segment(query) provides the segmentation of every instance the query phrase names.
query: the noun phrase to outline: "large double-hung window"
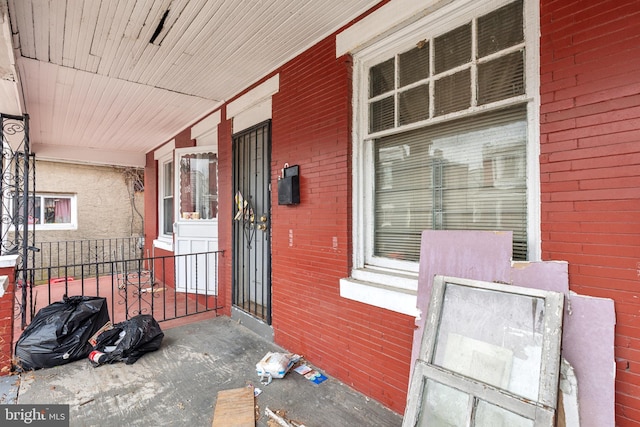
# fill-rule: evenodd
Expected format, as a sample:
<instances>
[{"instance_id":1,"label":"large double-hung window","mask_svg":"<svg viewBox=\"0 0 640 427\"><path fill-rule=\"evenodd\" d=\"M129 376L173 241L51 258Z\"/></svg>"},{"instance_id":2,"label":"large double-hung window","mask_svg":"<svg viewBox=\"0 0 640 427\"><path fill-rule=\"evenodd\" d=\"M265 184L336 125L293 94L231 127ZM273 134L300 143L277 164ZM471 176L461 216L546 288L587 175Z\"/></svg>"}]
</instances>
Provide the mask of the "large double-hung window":
<instances>
[{"instance_id":1,"label":"large double-hung window","mask_svg":"<svg viewBox=\"0 0 640 427\"><path fill-rule=\"evenodd\" d=\"M537 192L537 167L531 159L537 159L535 129L537 77L535 50L528 39L533 27L528 21L525 0L510 1L455 1L354 54L355 108L354 174L355 204L354 222L356 245L354 268L377 266L417 271L420 251L421 232L426 229L445 230L505 230L513 232L513 259L520 260L536 258L537 239L532 237L538 214L532 198Z\"/></svg>"}]
</instances>

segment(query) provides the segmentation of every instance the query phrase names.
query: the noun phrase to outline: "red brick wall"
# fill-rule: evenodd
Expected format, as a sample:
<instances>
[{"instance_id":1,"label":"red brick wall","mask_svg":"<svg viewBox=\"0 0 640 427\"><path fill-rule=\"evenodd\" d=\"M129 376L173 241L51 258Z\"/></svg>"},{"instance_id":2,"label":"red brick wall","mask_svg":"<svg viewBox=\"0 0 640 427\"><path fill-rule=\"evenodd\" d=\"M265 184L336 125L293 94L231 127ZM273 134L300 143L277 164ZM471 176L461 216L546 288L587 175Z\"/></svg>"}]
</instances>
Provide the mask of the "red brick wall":
<instances>
[{"instance_id":1,"label":"red brick wall","mask_svg":"<svg viewBox=\"0 0 640 427\"><path fill-rule=\"evenodd\" d=\"M175 148L186 148L195 146L195 140L191 140L191 128L187 128L175 136Z\"/></svg>"},{"instance_id":2,"label":"red brick wall","mask_svg":"<svg viewBox=\"0 0 640 427\"><path fill-rule=\"evenodd\" d=\"M232 134L231 121L226 121L224 108L222 111L222 121L218 128L218 189L219 193L218 202L219 227L218 232L218 240L219 250L224 251L219 260L219 267L218 274L219 280L218 295L224 306L222 313L226 315L231 315L231 298L232 244L232 231L231 226L232 222L233 210L232 202L233 198L232 181Z\"/></svg>"},{"instance_id":3,"label":"red brick wall","mask_svg":"<svg viewBox=\"0 0 640 427\"><path fill-rule=\"evenodd\" d=\"M570 288L582 294L614 299L617 319L615 344L616 364L616 426L640 426L640 302L638 298L640 262L640 3L636 0L543 0L541 4L541 125L542 253L545 260L561 259L569 262Z\"/></svg>"},{"instance_id":4,"label":"red brick wall","mask_svg":"<svg viewBox=\"0 0 640 427\"><path fill-rule=\"evenodd\" d=\"M4 294L0 299L0 376L10 374L12 367L13 344L14 323L15 291L14 276L14 268L4 268L0 270L0 275L7 275L9 278L9 283Z\"/></svg>"},{"instance_id":5,"label":"red brick wall","mask_svg":"<svg viewBox=\"0 0 640 427\"><path fill-rule=\"evenodd\" d=\"M344 299L339 296L339 279L350 275L351 248L351 63L349 57L335 58L335 37L322 42L284 66L280 71L280 91L273 97L272 152L272 188L277 189L277 177L285 163L300 166L300 205L279 207L275 190L272 199L272 278L273 324L276 342L289 350L300 354L332 375L400 413L404 411L408 381L414 322L413 318Z\"/></svg>"},{"instance_id":6,"label":"red brick wall","mask_svg":"<svg viewBox=\"0 0 640 427\"><path fill-rule=\"evenodd\" d=\"M151 152L146 154L146 162L144 172L145 185L144 198L144 225L145 247L145 254L153 254L153 240L157 238L159 228L158 227L158 186L157 163L154 159L154 154Z\"/></svg>"}]
</instances>

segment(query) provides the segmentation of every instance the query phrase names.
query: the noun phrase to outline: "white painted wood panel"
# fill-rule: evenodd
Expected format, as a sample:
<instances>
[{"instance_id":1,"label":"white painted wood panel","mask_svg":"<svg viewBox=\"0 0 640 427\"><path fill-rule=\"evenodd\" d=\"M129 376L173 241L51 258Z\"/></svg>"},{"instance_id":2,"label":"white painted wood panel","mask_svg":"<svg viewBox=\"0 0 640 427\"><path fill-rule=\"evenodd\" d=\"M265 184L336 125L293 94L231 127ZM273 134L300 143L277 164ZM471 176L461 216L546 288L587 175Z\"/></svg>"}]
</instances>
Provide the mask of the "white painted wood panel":
<instances>
[{"instance_id":1,"label":"white painted wood panel","mask_svg":"<svg viewBox=\"0 0 640 427\"><path fill-rule=\"evenodd\" d=\"M108 149L145 152L169 139L263 77L376 4L379 0L280 0L276 2L247 0L68 0L61 1L28 0L8 0L14 44L18 54L17 66L20 71L26 108L31 117L32 142L53 154L58 146L67 155L72 147L100 150ZM169 12L155 44L148 43L167 8Z\"/></svg>"}]
</instances>

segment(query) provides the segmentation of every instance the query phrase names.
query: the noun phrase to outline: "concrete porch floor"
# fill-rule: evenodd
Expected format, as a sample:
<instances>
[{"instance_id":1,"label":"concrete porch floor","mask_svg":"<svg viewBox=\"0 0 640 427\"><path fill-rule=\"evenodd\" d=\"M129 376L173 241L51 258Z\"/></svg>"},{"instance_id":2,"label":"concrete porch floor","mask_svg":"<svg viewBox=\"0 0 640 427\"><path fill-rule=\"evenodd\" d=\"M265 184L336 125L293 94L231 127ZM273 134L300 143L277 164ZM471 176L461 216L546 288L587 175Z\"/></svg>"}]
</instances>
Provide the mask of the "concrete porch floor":
<instances>
[{"instance_id":1,"label":"concrete porch floor","mask_svg":"<svg viewBox=\"0 0 640 427\"><path fill-rule=\"evenodd\" d=\"M285 411L287 418L298 421L308 427L321 426L339 427L344 426L400 426L403 418L333 378L316 385L292 370L283 379L275 379L267 386L261 385L254 366L268 351L283 352L281 348L265 340L229 317L218 317L164 330L165 336L160 350L145 355L131 366L120 363L93 368L88 360L79 360L66 365L21 374L18 382L15 376L5 380L5 388L14 387L13 391L2 390L6 404L12 401L12 391L17 394L15 404L70 404L70 426L211 426L218 391L253 385L263 392L255 399L256 411L256 426L266 427L269 419L265 414L265 408Z\"/></svg>"}]
</instances>

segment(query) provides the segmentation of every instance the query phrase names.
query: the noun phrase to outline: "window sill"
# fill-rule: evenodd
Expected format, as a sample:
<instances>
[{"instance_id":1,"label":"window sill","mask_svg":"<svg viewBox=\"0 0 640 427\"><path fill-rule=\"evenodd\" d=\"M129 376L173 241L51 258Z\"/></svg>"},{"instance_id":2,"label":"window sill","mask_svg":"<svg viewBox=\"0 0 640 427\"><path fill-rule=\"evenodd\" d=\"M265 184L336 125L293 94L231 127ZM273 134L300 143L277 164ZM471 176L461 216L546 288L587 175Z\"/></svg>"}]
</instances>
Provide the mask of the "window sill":
<instances>
[{"instance_id":1,"label":"window sill","mask_svg":"<svg viewBox=\"0 0 640 427\"><path fill-rule=\"evenodd\" d=\"M411 316L418 317L417 298L418 276L407 272L397 272L368 268L353 270L351 277L340 280L340 293L341 297L349 299Z\"/></svg>"},{"instance_id":2,"label":"window sill","mask_svg":"<svg viewBox=\"0 0 640 427\"><path fill-rule=\"evenodd\" d=\"M153 245L156 249L157 248L171 252L173 252L173 241L171 240L159 238L160 239L156 239L153 241Z\"/></svg>"}]
</instances>

